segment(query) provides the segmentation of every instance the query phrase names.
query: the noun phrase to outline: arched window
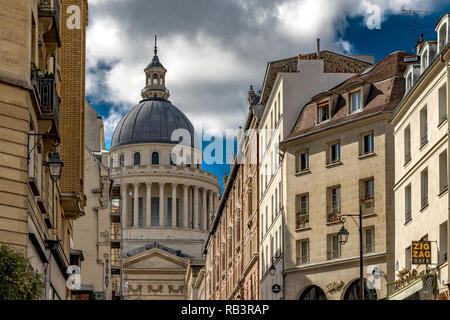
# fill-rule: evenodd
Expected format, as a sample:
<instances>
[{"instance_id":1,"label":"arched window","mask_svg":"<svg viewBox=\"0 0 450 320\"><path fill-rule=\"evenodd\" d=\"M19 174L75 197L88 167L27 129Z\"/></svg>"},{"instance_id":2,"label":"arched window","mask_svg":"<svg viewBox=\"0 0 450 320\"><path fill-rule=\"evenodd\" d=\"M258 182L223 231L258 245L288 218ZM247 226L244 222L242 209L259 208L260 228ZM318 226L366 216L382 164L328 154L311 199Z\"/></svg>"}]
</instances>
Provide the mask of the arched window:
<instances>
[{"instance_id":1,"label":"arched window","mask_svg":"<svg viewBox=\"0 0 450 320\"><path fill-rule=\"evenodd\" d=\"M304 290L299 299L300 300L327 300L326 296L324 292L320 287L313 285Z\"/></svg>"},{"instance_id":2,"label":"arched window","mask_svg":"<svg viewBox=\"0 0 450 320\"><path fill-rule=\"evenodd\" d=\"M159 153L157 152L153 152L152 155L152 165L158 165L159 163Z\"/></svg>"},{"instance_id":3,"label":"arched window","mask_svg":"<svg viewBox=\"0 0 450 320\"><path fill-rule=\"evenodd\" d=\"M162 76L160 76L160 83L159 81L160 85L164 85L164 77Z\"/></svg>"},{"instance_id":4,"label":"arched window","mask_svg":"<svg viewBox=\"0 0 450 320\"><path fill-rule=\"evenodd\" d=\"M122 168L124 165L124 156L122 153L119 158L119 163Z\"/></svg>"},{"instance_id":5,"label":"arched window","mask_svg":"<svg viewBox=\"0 0 450 320\"><path fill-rule=\"evenodd\" d=\"M140 165L140 153L138 152L137 151L134 155L134 165Z\"/></svg>"},{"instance_id":6,"label":"arched window","mask_svg":"<svg viewBox=\"0 0 450 320\"><path fill-rule=\"evenodd\" d=\"M155 73L153 76L153 84L157 84L158 82L158 75Z\"/></svg>"},{"instance_id":7,"label":"arched window","mask_svg":"<svg viewBox=\"0 0 450 320\"><path fill-rule=\"evenodd\" d=\"M344 300L361 300L360 284L360 280L358 279L353 281L347 289L344 295ZM376 300L377 298L377 294L375 289L373 289L369 291L366 285L366 280L365 278L363 282L364 290L364 300Z\"/></svg>"}]
</instances>

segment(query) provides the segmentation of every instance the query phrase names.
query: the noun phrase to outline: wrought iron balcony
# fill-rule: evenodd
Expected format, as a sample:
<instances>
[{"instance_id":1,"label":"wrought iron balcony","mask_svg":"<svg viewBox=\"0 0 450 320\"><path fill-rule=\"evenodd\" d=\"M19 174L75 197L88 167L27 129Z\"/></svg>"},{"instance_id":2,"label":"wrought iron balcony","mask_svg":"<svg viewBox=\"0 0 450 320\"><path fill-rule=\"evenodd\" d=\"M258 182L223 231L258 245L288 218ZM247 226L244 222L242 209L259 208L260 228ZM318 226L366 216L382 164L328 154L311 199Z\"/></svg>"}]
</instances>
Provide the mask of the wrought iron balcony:
<instances>
[{"instance_id":1,"label":"wrought iron balcony","mask_svg":"<svg viewBox=\"0 0 450 320\"><path fill-rule=\"evenodd\" d=\"M309 224L309 214L307 210L300 210L297 214L297 229L299 229L307 227Z\"/></svg>"},{"instance_id":2,"label":"wrought iron balcony","mask_svg":"<svg viewBox=\"0 0 450 320\"><path fill-rule=\"evenodd\" d=\"M52 19L52 25L49 30L44 30L46 31L44 35L44 41L53 42L57 42L59 47L61 46L60 27L60 23L61 19L60 15L60 5L59 0L39 0L38 11L39 17L44 19L48 18Z\"/></svg>"},{"instance_id":3,"label":"wrought iron balcony","mask_svg":"<svg viewBox=\"0 0 450 320\"><path fill-rule=\"evenodd\" d=\"M340 250L332 250L327 252L328 260L331 260L340 258L341 255Z\"/></svg>"},{"instance_id":4,"label":"wrought iron balcony","mask_svg":"<svg viewBox=\"0 0 450 320\"><path fill-rule=\"evenodd\" d=\"M327 222L336 222L340 220L340 215L341 211L340 208L329 208L328 212L329 212L327 216Z\"/></svg>"},{"instance_id":5,"label":"wrought iron balcony","mask_svg":"<svg viewBox=\"0 0 450 320\"><path fill-rule=\"evenodd\" d=\"M409 152L405 154L405 164L407 164L410 160L411 162L411 153Z\"/></svg>"},{"instance_id":6,"label":"wrought iron balcony","mask_svg":"<svg viewBox=\"0 0 450 320\"><path fill-rule=\"evenodd\" d=\"M57 93L56 80L54 75L48 73L44 74L36 69L35 65L32 65L31 75L31 79L32 83L35 87L38 95L39 103L41 114L43 119L53 120L56 128L59 130L59 119L60 103L60 99Z\"/></svg>"},{"instance_id":7,"label":"wrought iron balcony","mask_svg":"<svg viewBox=\"0 0 450 320\"><path fill-rule=\"evenodd\" d=\"M296 261L297 263L297 265L305 264L310 262L310 259L309 255L304 255L306 256L297 257Z\"/></svg>"},{"instance_id":8,"label":"wrought iron balcony","mask_svg":"<svg viewBox=\"0 0 450 320\"><path fill-rule=\"evenodd\" d=\"M422 209L426 207L427 205L428 207L428 196L424 196L421 201L421 207Z\"/></svg>"},{"instance_id":9,"label":"wrought iron balcony","mask_svg":"<svg viewBox=\"0 0 450 320\"><path fill-rule=\"evenodd\" d=\"M371 253L375 252L374 245L372 244L366 244L363 248L363 252L366 253Z\"/></svg>"}]
</instances>

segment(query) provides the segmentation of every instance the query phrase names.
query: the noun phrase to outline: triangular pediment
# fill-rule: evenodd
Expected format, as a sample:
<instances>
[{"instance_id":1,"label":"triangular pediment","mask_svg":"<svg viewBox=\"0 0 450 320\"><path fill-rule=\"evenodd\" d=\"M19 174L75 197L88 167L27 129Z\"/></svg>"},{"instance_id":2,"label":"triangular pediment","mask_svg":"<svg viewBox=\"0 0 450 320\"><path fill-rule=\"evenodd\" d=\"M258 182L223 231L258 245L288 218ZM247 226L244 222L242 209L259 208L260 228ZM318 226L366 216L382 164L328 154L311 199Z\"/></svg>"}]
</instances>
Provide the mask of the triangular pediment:
<instances>
[{"instance_id":1,"label":"triangular pediment","mask_svg":"<svg viewBox=\"0 0 450 320\"><path fill-rule=\"evenodd\" d=\"M154 248L140 253L134 256L124 259L124 267L128 269L185 269L189 263L189 259L177 256L168 252L162 250L158 248Z\"/></svg>"}]
</instances>

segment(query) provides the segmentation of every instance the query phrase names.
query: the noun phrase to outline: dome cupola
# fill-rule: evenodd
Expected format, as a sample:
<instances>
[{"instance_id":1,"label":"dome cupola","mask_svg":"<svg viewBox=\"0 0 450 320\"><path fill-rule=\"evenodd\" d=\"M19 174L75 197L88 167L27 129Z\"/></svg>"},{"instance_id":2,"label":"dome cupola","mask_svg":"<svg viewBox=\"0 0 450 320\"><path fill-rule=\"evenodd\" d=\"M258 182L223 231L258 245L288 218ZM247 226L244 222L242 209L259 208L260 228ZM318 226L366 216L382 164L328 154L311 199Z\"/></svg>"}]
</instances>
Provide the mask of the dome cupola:
<instances>
[{"instance_id":1,"label":"dome cupola","mask_svg":"<svg viewBox=\"0 0 450 320\"><path fill-rule=\"evenodd\" d=\"M168 99L170 95L169 90L165 86L165 76L167 71L162 64L161 64L157 55L157 37L155 34L155 39L154 56L150 64L144 69L146 76L146 84L145 88L141 90L141 95L143 99L156 98Z\"/></svg>"}]
</instances>

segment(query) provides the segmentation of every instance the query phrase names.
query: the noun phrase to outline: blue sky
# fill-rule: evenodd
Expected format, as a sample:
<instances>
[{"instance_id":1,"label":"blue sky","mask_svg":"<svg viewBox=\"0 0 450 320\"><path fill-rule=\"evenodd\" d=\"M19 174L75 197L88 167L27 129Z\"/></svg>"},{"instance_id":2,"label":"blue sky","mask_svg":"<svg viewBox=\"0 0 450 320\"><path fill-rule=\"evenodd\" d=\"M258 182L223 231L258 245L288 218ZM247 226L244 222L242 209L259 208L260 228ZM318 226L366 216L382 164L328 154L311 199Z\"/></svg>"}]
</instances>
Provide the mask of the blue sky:
<instances>
[{"instance_id":1,"label":"blue sky","mask_svg":"<svg viewBox=\"0 0 450 320\"><path fill-rule=\"evenodd\" d=\"M177 0L152 1L132 0L91 0L90 5L90 20L88 32L87 97L97 111L105 120L107 147L115 125L126 112L139 102L139 92L144 82L143 68L152 58L153 34L159 34L159 58L168 70L167 85L172 95L169 99L188 116L198 130L202 128L222 130L226 128L236 128L243 125L248 111L246 96L250 83L257 89L261 88L266 65L268 61L315 51L315 38L321 38L321 49L345 53L374 55L376 61L397 50L412 52L420 33L425 34L425 39L435 39L435 24L441 15L450 11L450 4L445 1L371 1L380 4L382 16L381 29L369 29L366 25L367 13L365 1L289 0L242 0L210 1L194 0L189 7L181 8L184 3ZM401 16L400 9L404 3L406 8L425 9L431 12L415 16L417 24L413 25L413 16ZM229 172L228 165L204 165L203 168L217 175L221 184L224 171ZM200 20L196 15L195 2L205 10ZM149 11L144 8L151 5L156 18L148 18ZM303 19L299 26L293 13L297 12ZM157 22L158 17L165 14L167 18ZM329 8L329 12L319 9L325 5ZM230 156L224 151L224 160ZM224 13L216 16L217 11Z\"/></svg>"}]
</instances>

